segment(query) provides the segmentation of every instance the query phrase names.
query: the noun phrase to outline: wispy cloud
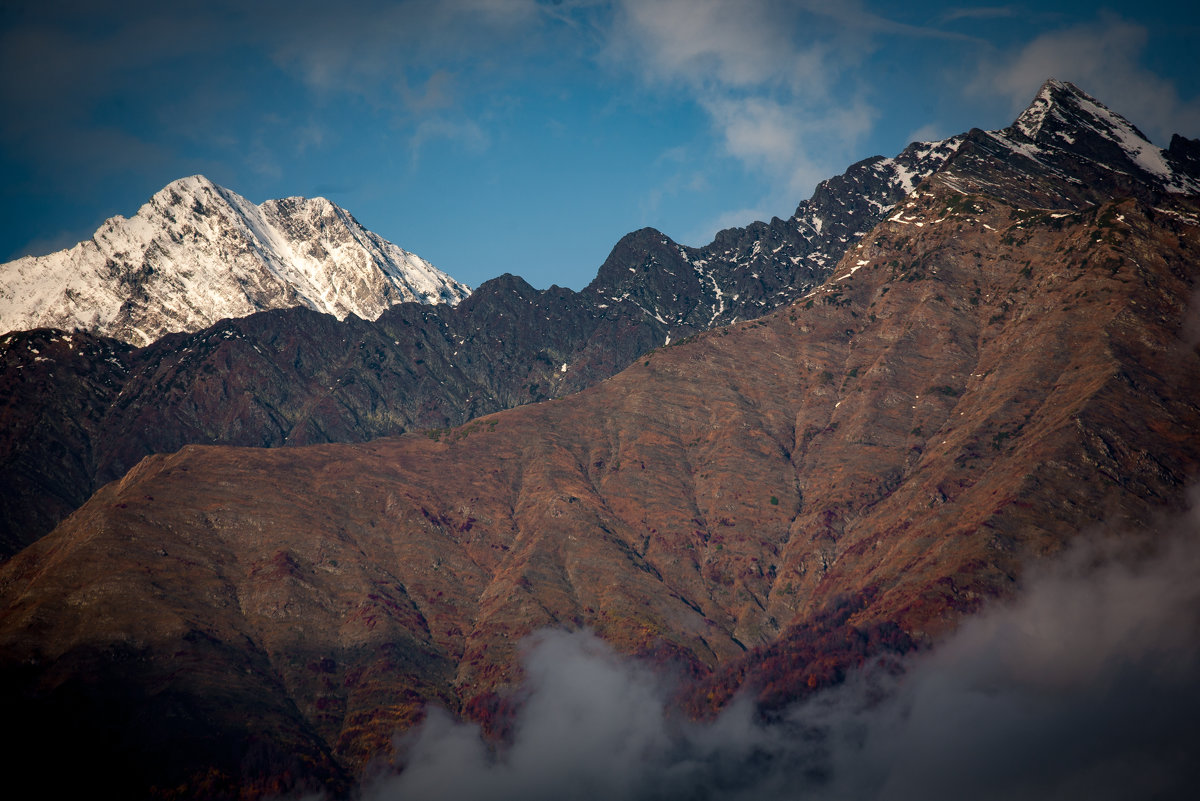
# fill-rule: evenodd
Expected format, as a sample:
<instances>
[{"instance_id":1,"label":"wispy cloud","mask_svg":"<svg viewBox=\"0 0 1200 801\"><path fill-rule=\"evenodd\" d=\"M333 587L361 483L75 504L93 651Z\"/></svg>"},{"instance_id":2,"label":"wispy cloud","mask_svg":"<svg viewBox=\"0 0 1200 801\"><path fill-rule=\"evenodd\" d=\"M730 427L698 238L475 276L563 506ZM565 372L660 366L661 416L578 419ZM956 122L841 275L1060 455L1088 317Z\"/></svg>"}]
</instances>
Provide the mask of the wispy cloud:
<instances>
[{"instance_id":1,"label":"wispy cloud","mask_svg":"<svg viewBox=\"0 0 1200 801\"><path fill-rule=\"evenodd\" d=\"M489 139L483 128L473 120L465 117L456 120L439 116L421 119L412 131L409 138L410 155L414 164L419 162L422 150L432 141L442 140L456 142L470 152L477 153L483 152L489 145Z\"/></svg>"},{"instance_id":2,"label":"wispy cloud","mask_svg":"<svg viewBox=\"0 0 1200 801\"><path fill-rule=\"evenodd\" d=\"M796 202L796 191L805 192L833 169L833 165L843 154L842 146L830 153L829 143L806 121L826 118L837 103L835 88L841 66L818 36L803 35L801 21L812 16L793 5L765 0L730 2L723 0L640 2L618 1L603 54L609 64L632 69L643 85L668 91L684 90L706 113L721 151L762 176L764 192L758 208L787 209ZM840 133L840 143L852 146L864 129L856 123Z\"/></svg>"},{"instance_id":3,"label":"wispy cloud","mask_svg":"<svg viewBox=\"0 0 1200 801\"><path fill-rule=\"evenodd\" d=\"M264 35L279 65L288 71L296 71L314 90L338 92L359 92L370 97L387 90L410 69L425 73L450 65L461 65L493 57L497 51L540 28L544 17L536 0L416 0L400 3L373 1L335 6L320 2L303 2L298 10L287 3L287 10Z\"/></svg>"},{"instance_id":4,"label":"wispy cloud","mask_svg":"<svg viewBox=\"0 0 1200 801\"><path fill-rule=\"evenodd\" d=\"M972 20L982 20L1010 18L1016 16L1018 12L1016 6L1007 5L1003 6L985 6L950 8L938 17L938 23L943 24L963 19Z\"/></svg>"},{"instance_id":5,"label":"wispy cloud","mask_svg":"<svg viewBox=\"0 0 1200 801\"><path fill-rule=\"evenodd\" d=\"M780 85L795 90L807 83L819 94L829 81L821 46L813 41L792 40L792 29L798 15L784 4L765 0L736 3L728 0L659 0L655 2L618 1L611 45L618 57L632 56L641 67L644 78L650 81L683 82L697 87L759 89Z\"/></svg>"},{"instance_id":6,"label":"wispy cloud","mask_svg":"<svg viewBox=\"0 0 1200 801\"><path fill-rule=\"evenodd\" d=\"M0 29L0 101L7 111L0 120L0 140L10 152L52 170L65 159L82 176L107 159L104 117L117 115L129 145L139 144L130 129L147 129L144 155L165 138L193 147L187 130L210 132L258 101L256 84L276 86L285 78L287 92L303 88L318 110L324 103L356 100L376 110L384 120L400 121L413 132L425 118L468 114L467 101L511 79L526 59L531 44L553 51L555 43L547 25L551 17L536 0L412 0L402 3L369 0L336 6L314 0L268 0L250 4L221 0L203 4L161 4L134 0L121 4L69 2L25 8ZM478 137L464 137L462 124L439 128L456 140L477 146ZM299 152L320 147L311 129L303 138ZM426 125L419 133L426 141L439 127ZM47 144L48 131L63 143Z\"/></svg>"},{"instance_id":7,"label":"wispy cloud","mask_svg":"<svg viewBox=\"0 0 1200 801\"><path fill-rule=\"evenodd\" d=\"M868 9L863 3L787 2L780 0L656 0L619 0L603 52L609 64L627 67L646 87L685 92L705 111L721 151L760 177L764 195L756 206L784 214L819 181L843 170L846 164L867 154L858 151L881 115L869 99L872 89L870 70L863 69L885 38L964 38L959 34L895 22Z\"/></svg>"}]
</instances>

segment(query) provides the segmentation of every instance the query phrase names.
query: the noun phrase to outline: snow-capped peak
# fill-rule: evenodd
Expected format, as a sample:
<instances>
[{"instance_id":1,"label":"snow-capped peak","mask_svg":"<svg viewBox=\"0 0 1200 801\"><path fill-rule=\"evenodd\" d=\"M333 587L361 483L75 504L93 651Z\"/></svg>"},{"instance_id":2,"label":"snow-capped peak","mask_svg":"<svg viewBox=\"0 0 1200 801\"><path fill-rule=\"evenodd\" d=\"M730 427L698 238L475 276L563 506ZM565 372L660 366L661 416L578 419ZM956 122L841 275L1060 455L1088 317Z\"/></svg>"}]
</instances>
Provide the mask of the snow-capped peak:
<instances>
[{"instance_id":1,"label":"snow-capped peak","mask_svg":"<svg viewBox=\"0 0 1200 801\"><path fill-rule=\"evenodd\" d=\"M421 259L363 228L350 214L325 198L284 198L257 205L199 174L175 180L158 192L130 219L118 216L107 219L90 240L46 257L26 257L0 266L0 329L15 330L46 326L90 329L141 346L171 331L195 331L223 318L244 316L259 310L303 306L344 318L350 314L374 320L389 306L406 301L458 303L470 290Z\"/></svg>"},{"instance_id":2,"label":"snow-capped peak","mask_svg":"<svg viewBox=\"0 0 1200 801\"><path fill-rule=\"evenodd\" d=\"M1069 96L1075 88L1071 84L1051 78L1044 83L1031 103L1019 116L1014 123L1013 127L1030 139L1036 139L1041 130L1046 118L1055 108L1057 104L1056 98Z\"/></svg>"},{"instance_id":3,"label":"snow-capped peak","mask_svg":"<svg viewBox=\"0 0 1200 801\"><path fill-rule=\"evenodd\" d=\"M1167 191L1188 194L1200 192L1200 180L1173 164L1169 152L1155 145L1132 123L1071 83L1051 78L1044 83L1030 105L1016 120L1011 128L994 134L998 138L1016 138L1018 147L1027 155L1035 157L1038 150L1065 151L1090 160L1147 177Z\"/></svg>"}]
</instances>

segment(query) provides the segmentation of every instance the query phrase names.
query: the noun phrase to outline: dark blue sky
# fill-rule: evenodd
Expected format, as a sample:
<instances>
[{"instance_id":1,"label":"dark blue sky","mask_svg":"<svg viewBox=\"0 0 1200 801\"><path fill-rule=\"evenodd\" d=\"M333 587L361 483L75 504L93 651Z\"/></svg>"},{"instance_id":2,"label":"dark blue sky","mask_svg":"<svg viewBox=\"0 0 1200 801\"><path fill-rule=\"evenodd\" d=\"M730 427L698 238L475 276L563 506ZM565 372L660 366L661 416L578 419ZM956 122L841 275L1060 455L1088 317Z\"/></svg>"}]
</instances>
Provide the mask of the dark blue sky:
<instances>
[{"instance_id":1,"label":"dark blue sky","mask_svg":"<svg viewBox=\"0 0 1200 801\"><path fill-rule=\"evenodd\" d=\"M648 224L687 244L704 244L721 227L790 214L818 181L871 154L893 155L911 140L943 137L972 127L999 128L1009 123L1048 76L1074 81L1165 145L1173 131L1200 137L1200 13L1193 3L1113 4L1035 2L973 7L952 3L752 0L454 0L406 2L68 2L8 0L0 9L0 260L58 249L85 238L110 214L132 215L151 194L173 179L199 172L257 202L286 195L326 196L348 209L366 226L473 286L507 270L537 285L584 286L620 235Z\"/></svg>"}]
</instances>

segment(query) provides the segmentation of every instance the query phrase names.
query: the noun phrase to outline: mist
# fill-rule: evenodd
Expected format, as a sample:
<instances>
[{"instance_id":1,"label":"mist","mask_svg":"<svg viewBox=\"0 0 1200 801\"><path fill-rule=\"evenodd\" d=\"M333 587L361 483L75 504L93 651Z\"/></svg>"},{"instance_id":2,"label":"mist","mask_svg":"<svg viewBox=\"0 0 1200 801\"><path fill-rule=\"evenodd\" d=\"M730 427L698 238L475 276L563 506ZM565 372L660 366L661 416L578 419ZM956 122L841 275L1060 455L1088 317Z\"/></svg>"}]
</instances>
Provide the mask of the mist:
<instances>
[{"instance_id":1,"label":"mist","mask_svg":"<svg viewBox=\"0 0 1200 801\"><path fill-rule=\"evenodd\" d=\"M674 683L649 666L627 658L587 631L542 631L524 642L525 685L511 743L494 750L485 744L476 725L457 722L437 708L398 742L399 774L374 779L360 790L367 801L554 799L923 799L1170 799L1195 797L1194 762L1200 751L1200 515L1194 507L1186 516L1137 535L1090 537L1029 573L1017 598L972 617L938 646L907 659L901 673L876 669L859 670L842 685L797 704L771 724L760 721L748 696L737 699L712 723L689 722L669 706Z\"/></svg>"}]
</instances>

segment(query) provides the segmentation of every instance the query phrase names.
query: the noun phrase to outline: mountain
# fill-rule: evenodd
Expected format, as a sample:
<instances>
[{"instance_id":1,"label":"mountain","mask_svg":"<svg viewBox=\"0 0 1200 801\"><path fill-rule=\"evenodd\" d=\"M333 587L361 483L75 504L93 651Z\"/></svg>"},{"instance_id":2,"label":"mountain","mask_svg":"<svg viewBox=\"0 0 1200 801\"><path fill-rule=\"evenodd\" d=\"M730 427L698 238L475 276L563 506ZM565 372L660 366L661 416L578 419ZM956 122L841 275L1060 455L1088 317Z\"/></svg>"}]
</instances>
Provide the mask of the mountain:
<instances>
[{"instance_id":1,"label":"mountain","mask_svg":"<svg viewBox=\"0 0 1200 801\"><path fill-rule=\"evenodd\" d=\"M173 181L151 198L132 219L112 216L90 239L70 249L38 257L28 256L0 266L0 329L8 331L47 327L84 330L145 346L169 332L200 330L224 318L241 317L266 309L305 307L343 318L352 315L373 320L388 307L403 301L455 304L470 291L422 259L399 248L363 228L349 213L324 198L287 198L256 205L199 175Z\"/></svg>"},{"instance_id":2,"label":"mountain","mask_svg":"<svg viewBox=\"0 0 1200 801\"><path fill-rule=\"evenodd\" d=\"M520 638L543 627L589 628L621 650L691 677L677 697L694 716L712 715L742 689L767 713L832 683L873 655L902 653L935 641L990 599L1012 595L1031 566L1100 524L1138 526L1183 505L1200 468L1200 355L1191 300L1200 279L1200 196L1177 190L1195 177L1186 140L1159 154L1170 172L1141 170L1125 146L1131 127L1070 85L1048 83L1045 118L1074 120L1070 143L1054 125L967 133L952 156L840 258L827 281L781 309L649 352L621 373L576 394L481 417L462 426L359 443L285 448L188 447L149 457L98 492L59 526L0 566L0 675L4 720L19 736L13 764L42 766L63 760L62 732L89 746L69 755L76 772L37 770L58 791L105 785L137 797L257 797L319 789L337 796L434 703L503 735L517 705ZM129 352L42 332L23 336L43 353L86 352L73 371L100 386ZM206 333L230 344L278 311ZM509 281L514 308L526 303Z\"/></svg>"},{"instance_id":3,"label":"mountain","mask_svg":"<svg viewBox=\"0 0 1200 801\"><path fill-rule=\"evenodd\" d=\"M8 437L0 443L0 557L13 553L48 531L103 484L119 477L146 455L172 451L190 443L268 446L367 440L379 436L456 425L483 414L577 391L613 375L649 350L734 320L757 317L804 294L826 277L842 253L952 153L958 138L936 143L914 143L894 159L873 157L822 183L791 218L722 231L706 248L686 248L651 228L631 233L619 242L582 293L555 287L540 292L513 275L486 282L460 305L399 303L382 312L372 325L362 313L339 322L302 307L223 321L189 335L167 335L140 349L90 333L37 330L13 333L0 340L0 406L8 423ZM104 380L91 380L93 364L104 364ZM91 410L83 420L75 409Z\"/></svg>"}]
</instances>

